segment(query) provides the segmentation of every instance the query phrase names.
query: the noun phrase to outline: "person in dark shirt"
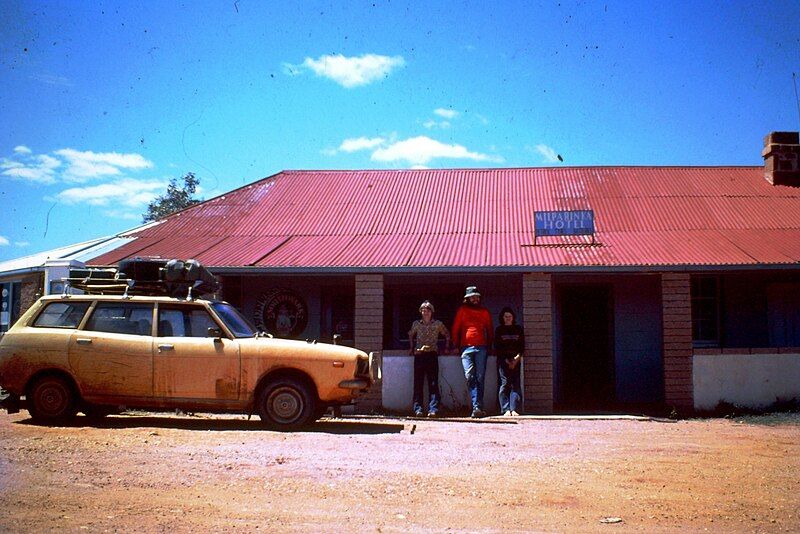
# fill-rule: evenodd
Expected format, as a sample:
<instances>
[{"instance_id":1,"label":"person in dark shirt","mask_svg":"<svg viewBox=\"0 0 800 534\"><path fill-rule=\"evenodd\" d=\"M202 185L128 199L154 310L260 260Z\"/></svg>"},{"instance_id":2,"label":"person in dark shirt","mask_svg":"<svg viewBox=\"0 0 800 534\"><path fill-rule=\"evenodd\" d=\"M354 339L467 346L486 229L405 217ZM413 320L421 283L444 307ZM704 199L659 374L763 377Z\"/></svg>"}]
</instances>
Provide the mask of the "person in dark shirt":
<instances>
[{"instance_id":1,"label":"person in dark shirt","mask_svg":"<svg viewBox=\"0 0 800 534\"><path fill-rule=\"evenodd\" d=\"M499 385L498 395L502 416L518 416L522 406L522 400L520 384L520 368L525 344L523 328L516 323L514 311L510 308L505 306L499 316L499 326L495 329L494 340L498 369Z\"/></svg>"}]
</instances>

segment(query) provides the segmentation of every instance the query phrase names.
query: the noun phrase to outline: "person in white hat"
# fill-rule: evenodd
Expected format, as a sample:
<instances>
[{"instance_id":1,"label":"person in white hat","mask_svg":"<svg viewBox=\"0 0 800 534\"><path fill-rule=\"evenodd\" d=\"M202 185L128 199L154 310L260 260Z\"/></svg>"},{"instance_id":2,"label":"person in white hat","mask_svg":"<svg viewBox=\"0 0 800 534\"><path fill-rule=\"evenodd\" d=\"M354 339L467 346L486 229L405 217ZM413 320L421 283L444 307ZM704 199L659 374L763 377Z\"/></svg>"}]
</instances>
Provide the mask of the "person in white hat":
<instances>
[{"instance_id":1,"label":"person in white hat","mask_svg":"<svg viewBox=\"0 0 800 534\"><path fill-rule=\"evenodd\" d=\"M483 408L485 374L488 356L488 348L492 346L493 336L493 328L491 315L487 309L481 305L481 295L475 286L468 286L464 296L464 302L457 311L452 328L452 336L453 342L458 344L465 376L470 393L472 406L471 418L485 417L486 413Z\"/></svg>"}]
</instances>

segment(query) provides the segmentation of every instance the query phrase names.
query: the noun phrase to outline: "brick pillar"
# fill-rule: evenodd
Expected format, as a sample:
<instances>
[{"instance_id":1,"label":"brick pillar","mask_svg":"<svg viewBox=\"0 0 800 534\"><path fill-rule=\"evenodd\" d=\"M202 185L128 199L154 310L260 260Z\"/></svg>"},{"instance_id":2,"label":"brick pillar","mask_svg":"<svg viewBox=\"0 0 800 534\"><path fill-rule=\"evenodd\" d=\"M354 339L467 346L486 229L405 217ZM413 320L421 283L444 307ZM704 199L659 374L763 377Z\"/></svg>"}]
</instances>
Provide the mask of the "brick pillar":
<instances>
[{"instance_id":1,"label":"brick pillar","mask_svg":"<svg viewBox=\"0 0 800 534\"><path fill-rule=\"evenodd\" d=\"M553 412L554 397L553 376L552 292L551 274L539 273L525 273L523 277L523 321L526 341L523 365L524 373L523 379L525 408L527 413L535 413L548 414Z\"/></svg>"},{"instance_id":2,"label":"brick pillar","mask_svg":"<svg viewBox=\"0 0 800 534\"><path fill-rule=\"evenodd\" d=\"M693 408L693 384L692 369L693 361L690 275L682 273L663 273L662 278L663 345L664 386L665 404L684 413L691 412Z\"/></svg>"},{"instance_id":3,"label":"brick pillar","mask_svg":"<svg viewBox=\"0 0 800 534\"><path fill-rule=\"evenodd\" d=\"M384 305L383 274L363 274L355 276L355 298L354 337L355 347L368 353L372 351L382 351L383 339L383 309ZM356 413L370 413L382 410L382 398L381 391L382 385L380 382L373 385L368 394L357 400Z\"/></svg>"}]
</instances>

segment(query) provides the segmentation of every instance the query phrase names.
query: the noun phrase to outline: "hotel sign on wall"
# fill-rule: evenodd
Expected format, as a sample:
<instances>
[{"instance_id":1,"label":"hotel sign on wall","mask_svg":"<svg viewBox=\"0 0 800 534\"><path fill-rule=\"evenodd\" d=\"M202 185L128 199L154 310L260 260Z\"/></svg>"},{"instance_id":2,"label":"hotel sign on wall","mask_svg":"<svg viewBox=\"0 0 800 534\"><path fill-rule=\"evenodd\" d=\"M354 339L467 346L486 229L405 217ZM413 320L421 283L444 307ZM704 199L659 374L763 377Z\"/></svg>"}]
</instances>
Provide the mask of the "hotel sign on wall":
<instances>
[{"instance_id":1,"label":"hotel sign on wall","mask_svg":"<svg viewBox=\"0 0 800 534\"><path fill-rule=\"evenodd\" d=\"M305 301L291 290L279 288L275 288L261 295L257 300L254 319L258 329L282 338L290 338L298 336L304 331L308 321L308 309Z\"/></svg>"},{"instance_id":2,"label":"hotel sign on wall","mask_svg":"<svg viewBox=\"0 0 800 534\"><path fill-rule=\"evenodd\" d=\"M572 211L534 211L535 233L535 238L547 236L564 236L587 235L594 236L594 214L593 210L576 210Z\"/></svg>"}]
</instances>

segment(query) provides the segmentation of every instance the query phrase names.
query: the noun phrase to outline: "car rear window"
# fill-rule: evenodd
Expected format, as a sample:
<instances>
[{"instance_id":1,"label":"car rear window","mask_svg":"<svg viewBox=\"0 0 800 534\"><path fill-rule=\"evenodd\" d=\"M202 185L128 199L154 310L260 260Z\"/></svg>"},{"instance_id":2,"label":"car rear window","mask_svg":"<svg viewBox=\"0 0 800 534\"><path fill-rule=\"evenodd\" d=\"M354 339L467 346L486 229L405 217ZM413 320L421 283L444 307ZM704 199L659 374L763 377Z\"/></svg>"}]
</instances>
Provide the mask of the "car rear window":
<instances>
[{"instance_id":1,"label":"car rear window","mask_svg":"<svg viewBox=\"0 0 800 534\"><path fill-rule=\"evenodd\" d=\"M85 327L88 330L111 333L142 335L152 335L152 316L153 304L133 303L99 302Z\"/></svg>"},{"instance_id":2,"label":"car rear window","mask_svg":"<svg viewBox=\"0 0 800 534\"><path fill-rule=\"evenodd\" d=\"M78 302L59 301L47 304L43 310L34 321L33 326L42 327L76 328L80 323L91 303L86 301Z\"/></svg>"}]
</instances>

